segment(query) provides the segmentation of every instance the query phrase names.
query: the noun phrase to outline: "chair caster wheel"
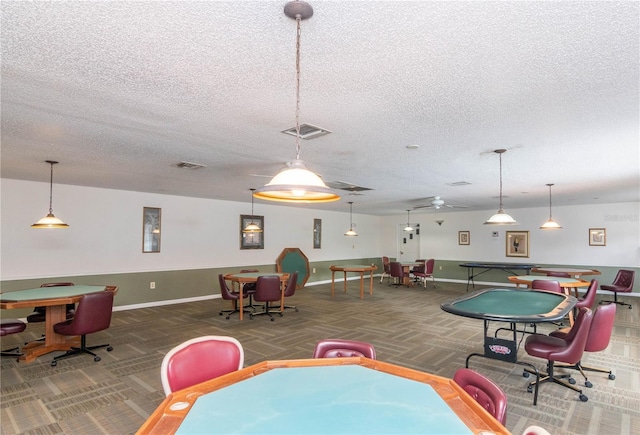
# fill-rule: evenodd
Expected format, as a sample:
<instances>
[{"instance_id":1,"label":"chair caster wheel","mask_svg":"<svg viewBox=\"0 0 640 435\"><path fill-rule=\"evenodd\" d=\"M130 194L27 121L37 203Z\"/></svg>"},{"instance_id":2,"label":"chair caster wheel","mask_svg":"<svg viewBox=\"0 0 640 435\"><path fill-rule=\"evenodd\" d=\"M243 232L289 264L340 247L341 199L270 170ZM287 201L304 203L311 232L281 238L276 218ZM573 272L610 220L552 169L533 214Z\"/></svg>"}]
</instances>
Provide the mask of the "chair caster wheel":
<instances>
[{"instance_id":1,"label":"chair caster wheel","mask_svg":"<svg viewBox=\"0 0 640 435\"><path fill-rule=\"evenodd\" d=\"M253 320L254 317L253 314L250 314L249 318L251 319L249 320Z\"/></svg>"},{"instance_id":2,"label":"chair caster wheel","mask_svg":"<svg viewBox=\"0 0 640 435\"><path fill-rule=\"evenodd\" d=\"M224 318L227 320L231 319L230 318L230 316L228 315Z\"/></svg>"},{"instance_id":3,"label":"chair caster wheel","mask_svg":"<svg viewBox=\"0 0 640 435\"><path fill-rule=\"evenodd\" d=\"M299 310L296 306L295 311L295 312L299 312Z\"/></svg>"},{"instance_id":4,"label":"chair caster wheel","mask_svg":"<svg viewBox=\"0 0 640 435\"><path fill-rule=\"evenodd\" d=\"M586 395L582 394L581 393L579 397L582 402L586 402L588 401L588 397Z\"/></svg>"},{"instance_id":5,"label":"chair caster wheel","mask_svg":"<svg viewBox=\"0 0 640 435\"><path fill-rule=\"evenodd\" d=\"M57 361L53 361L50 363L51 367L56 367L57 365Z\"/></svg>"},{"instance_id":6,"label":"chair caster wheel","mask_svg":"<svg viewBox=\"0 0 640 435\"><path fill-rule=\"evenodd\" d=\"M528 386L527 388L527 392L530 393L534 392L533 391L533 387L532 386Z\"/></svg>"},{"instance_id":7,"label":"chair caster wheel","mask_svg":"<svg viewBox=\"0 0 640 435\"><path fill-rule=\"evenodd\" d=\"M114 349L112 348L114 347L110 346L105 349L109 352L110 352Z\"/></svg>"},{"instance_id":8,"label":"chair caster wheel","mask_svg":"<svg viewBox=\"0 0 640 435\"><path fill-rule=\"evenodd\" d=\"M525 373L524 371L522 375L524 378L528 378L530 375L530 373L529 373L525 371Z\"/></svg>"},{"instance_id":9,"label":"chair caster wheel","mask_svg":"<svg viewBox=\"0 0 640 435\"><path fill-rule=\"evenodd\" d=\"M280 317L283 317L283 313L279 313Z\"/></svg>"},{"instance_id":10,"label":"chair caster wheel","mask_svg":"<svg viewBox=\"0 0 640 435\"><path fill-rule=\"evenodd\" d=\"M615 379L615 375L610 373L608 376L609 381L610 380L614 380Z\"/></svg>"},{"instance_id":11,"label":"chair caster wheel","mask_svg":"<svg viewBox=\"0 0 640 435\"><path fill-rule=\"evenodd\" d=\"M590 388L594 387L593 386L593 384L589 381L585 381L585 387Z\"/></svg>"},{"instance_id":12,"label":"chair caster wheel","mask_svg":"<svg viewBox=\"0 0 640 435\"><path fill-rule=\"evenodd\" d=\"M102 359L98 356L96 356L95 358L94 356L94 361L97 362L98 362Z\"/></svg>"},{"instance_id":13,"label":"chair caster wheel","mask_svg":"<svg viewBox=\"0 0 640 435\"><path fill-rule=\"evenodd\" d=\"M219 315L222 316L223 314L223 312L220 312Z\"/></svg>"},{"instance_id":14,"label":"chair caster wheel","mask_svg":"<svg viewBox=\"0 0 640 435\"><path fill-rule=\"evenodd\" d=\"M273 318L269 319L273 322L275 319Z\"/></svg>"},{"instance_id":15,"label":"chair caster wheel","mask_svg":"<svg viewBox=\"0 0 640 435\"><path fill-rule=\"evenodd\" d=\"M568 380L569 384L573 385L577 383L576 382L574 378L569 378Z\"/></svg>"}]
</instances>

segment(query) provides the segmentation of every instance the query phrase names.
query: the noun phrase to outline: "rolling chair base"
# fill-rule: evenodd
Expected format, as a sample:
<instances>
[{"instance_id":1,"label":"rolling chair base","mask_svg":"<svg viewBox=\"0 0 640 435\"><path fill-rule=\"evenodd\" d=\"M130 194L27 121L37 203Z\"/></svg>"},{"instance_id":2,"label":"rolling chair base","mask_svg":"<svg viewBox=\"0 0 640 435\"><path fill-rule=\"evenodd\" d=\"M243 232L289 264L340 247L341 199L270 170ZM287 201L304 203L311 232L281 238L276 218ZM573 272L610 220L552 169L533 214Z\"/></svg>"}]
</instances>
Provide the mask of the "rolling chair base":
<instances>
[{"instance_id":1,"label":"rolling chair base","mask_svg":"<svg viewBox=\"0 0 640 435\"><path fill-rule=\"evenodd\" d=\"M264 306L264 310L259 312L254 312L250 313L250 320L253 320L254 317L260 315L267 315L269 316L271 321L275 320L273 316L272 317L272 313L276 313L280 315L280 317L284 317L282 312L280 312L280 306L270 306L267 302Z\"/></svg>"},{"instance_id":2,"label":"rolling chair base","mask_svg":"<svg viewBox=\"0 0 640 435\"><path fill-rule=\"evenodd\" d=\"M19 350L18 346L13 348L7 349L1 351L0 354L2 356L8 356L19 357L24 355L18 351ZM17 351L19 352L15 352L13 351Z\"/></svg>"},{"instance_id":3,"label":"rolling chair base","mask_svg":"<svg viewBox=\"0 0 640 435\"><path fill-rule=\"evenodd\" d=\"M562 375L554 375L554 364L550 362L547 366L547 373L540 374L539 380L530 382L527 388L527 392L532 392L535 387L547 382L551 382L573 390L579 393L579 399L583 402L588 401L588 397L584 394L581 389L575 386L576 381L568 374ZM535 374L532 370L525 368L523 373L523 377L527 377L531 374ZM563 381L564 378L567 378L568 382Z\"/></svg>"},{"instance_id":4,"label":"rolling chair base","mask_svg":"<svg viewBox=\"0 0 640 435\"><path fill-rule=\"evenodd\" d=\"M81 347L73 347L64 354L56 357L51 361L50 365L53 367L57 366L57 363L59 360L83 354L89 354L93 356L95 362L101 361L101 357L91 351L93 350L106 347L109 352L113 350L113 347L108 344L97 345L86 347L86 336L82 335L81 338Z\"/></svg>"}]
</instances>

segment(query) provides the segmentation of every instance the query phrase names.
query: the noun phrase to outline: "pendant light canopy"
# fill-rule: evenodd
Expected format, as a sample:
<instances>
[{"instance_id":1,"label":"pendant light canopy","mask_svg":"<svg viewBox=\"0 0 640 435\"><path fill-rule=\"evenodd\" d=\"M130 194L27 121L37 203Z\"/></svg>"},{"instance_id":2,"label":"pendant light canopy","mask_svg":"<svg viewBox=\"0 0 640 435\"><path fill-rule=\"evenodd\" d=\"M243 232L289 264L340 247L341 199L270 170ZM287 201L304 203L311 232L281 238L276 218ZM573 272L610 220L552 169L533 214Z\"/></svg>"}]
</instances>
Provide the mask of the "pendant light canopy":
<instances>
[{"instance_id":1,"label":"pendant light canopy","mask_svg":"<svg viewBox=\"0 0 640 435\"><path fill-rule=\"evenodd\" d=\"M50 200L49 213L44 217L34 224L31 225L32 228L66 228L70 226L65 223L60 219L54 216L52 206L52 195L53 173L53 165L59 163L56 161L46 160L46 163L50 164L51 168L50 175Z\"/></svg>"},{"instance_id":2,"label":"pendant light canopy","mask_svg":"<svg viewBox=\"0 0 640 435\"><path fill-rule=\"evenodd\" d=\"M298 203L318 203L338 201L341 197L329 189L319 176L307 169L305 164L300 158L300 124L299 120L300 104L300 21L309 18L313 15L313 8L307 3L303 1L291 1L285 5L284 10L285 15L296 20L297 25L296 44L296 108L295 112L296 124L296 159L287 163L287 167L274 176L271 181L261 188L257 189L254 196L261 199L274 201Z\"/></svg>"},{"instance_id":3,"label":"pendant light canopy","mask_svg":"<svg viewBox=\"0 0 640 435\"><path fill-rule=\"evenodd\" d=\"M551 191L551 187L555 184L546 184L549 188L549 219L541 226L538 228L541 229L545 230L552 229L562 229L562 226L561 226L556 222L552 219L552 208Z\"/></svg>"},{"instance_id":4,"label":"pendant light canopy","mask_svg":"<svg viewBox=\"0 0 640 435\"><path fill-rule=\"evenodd\" d=\"M252 192L251 199L252 210L251 211L251 221L243 230L244 233L259 233L263 231L259 226L259 225L255 223L253 219L254 217L254 196L253 194L256 189L252 188L249 190Z\"/></svg>"},{"instance_id":5,"label":"pendant light canopy","mask_svg":"<svg viewBox=\"0 0 640 435\"><path fill-rule=\"evenodd\" d=\"M506 152L506 149L498 149L493 151L499 155L500 167L500 201L499 208L498 212L490 217L484 224L487 225L516 225L519 223L515 219L508 214L504 212L503 208L502 193L502 154Z\"/></svg>"},{"instance_id":6,"label":"pendant light canopy","mask_svg":"<svg viewBox=\"0 0 640 435\"><path fill-rule=\"evenodd\" d=\"M352 213L352 206L353 202L348 202L350 206L350 227L348 231L343 234L346 236L358 236L358 234L353 230Z\"/></svg>"},{"instance_id":7,"label":"pendant light canopy","mask_svg":"<svg viewBox=\"0 0 640 435\"><path fill-rule=\"evenodd\" d=\"M409 232L414 230L414 228L412 226L411 228L409 216L410 210L407 210L407 216L408 214L407 222L407 226L402 230Z\"/></svg>"}]
</instances>

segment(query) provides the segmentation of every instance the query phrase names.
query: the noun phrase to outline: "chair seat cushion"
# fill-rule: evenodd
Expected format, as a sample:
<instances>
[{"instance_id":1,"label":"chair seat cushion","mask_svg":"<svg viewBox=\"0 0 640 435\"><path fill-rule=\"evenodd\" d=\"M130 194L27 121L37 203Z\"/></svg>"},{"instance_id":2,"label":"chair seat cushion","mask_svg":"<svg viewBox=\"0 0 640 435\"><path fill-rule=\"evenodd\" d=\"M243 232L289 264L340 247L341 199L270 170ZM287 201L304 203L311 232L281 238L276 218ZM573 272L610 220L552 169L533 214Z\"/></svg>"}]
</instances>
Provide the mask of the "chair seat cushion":
<instances>
[{"instance_id":1,"label":"chair seat cushion","mask_svg":"<svg viewBox=\"0 0 640 435\"><path fill-rule=\"evenodd\" d=\"M561 353L563 349L567 347L566 342L561 338L538 334L528 336L525 342L525 349L528 354L546 359L555 359L553 356Z\"/></svg>"},{"instance_id":2,"label":"chair seat cushion","mask_svg":"<svg viewBox=\"0 0 640 435\"><path fill-rule=\"evenodd\" d=\"M603 290L605 290L615 292L631 292L631 287L626 287L614 285L602 285L599 287Z\"/></svg>"},{"instance_id":3,"label":"chair seat cushion","mask_svg":"<svg viewBox=\"0 0 640 435\"><path fill-rule=\"evenodd\" d=\"M23 322L17 319L1 319L0 324L0 335L3 336L23 332L26 328L26 323Z\"/></svg>"},{"instance_id":4,"label":"chair seat cushion","mask_svg":"<svg viewBox=\"0 0 640 435\"><path fill-rule=\"evenodd\" d=\"M553 332L549 333L549 336L558 338L563 339L567 336L571 328L563 328L555 331L551 331Z\"/></svg>"}]
</instances>

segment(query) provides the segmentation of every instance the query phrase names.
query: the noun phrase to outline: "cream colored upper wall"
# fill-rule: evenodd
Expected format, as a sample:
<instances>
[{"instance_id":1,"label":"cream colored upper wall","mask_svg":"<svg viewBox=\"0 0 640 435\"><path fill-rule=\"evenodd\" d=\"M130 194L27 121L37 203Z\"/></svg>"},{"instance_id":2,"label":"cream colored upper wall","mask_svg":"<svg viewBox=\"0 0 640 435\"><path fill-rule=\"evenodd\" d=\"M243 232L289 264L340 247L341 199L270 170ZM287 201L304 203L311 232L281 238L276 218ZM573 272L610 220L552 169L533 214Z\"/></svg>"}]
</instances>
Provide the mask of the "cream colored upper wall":
<instances>
[{"instance_id":1,"label":"cream colored upper wall","mask_svg":"<svg viewBox=\"0 0 640 435\"><path fill-rule=\"evenodd\" d=\"M0 266L0 279L7 280L47 277L192 269L274 263L284 247L299 247L313 262L379 256L379 217L355 214L353 218L359 237L344 237L344 233L349 227L348 206L345 213L311 210L298 206L289 207L255 202L254 213L265 217L265 250L239 250L240 215L251 213L251 204L65 185L54 185L53 213L71 226L67 229L56 230L34 229L29 227L48 212L49 184L6 179L1 179ZM142 213L145 206L162 208L161 253L142 253ZM313 249L313 218L322 219L322 249Z\"/></svg>"},{"instance_id":2,"label":"cream colored upper wall","mask_svg":"<svg viewBox=\"0 0 640 435\"><path fill-rule=\"evenodd\" d=\"M420 223L421 256L425 258L435 258L446 260L556 264L571 265L594 265L618 267L640 267L640 203L616 203L612 204L553 207L553 218L564 227L560 230L540 230L539 226L549 218L549 208L506 209L520 224L516 226L482 225L494 211L477 212L438 212L437 219L444 219L442 226L438 226L433 212L411 214L411 222ZM530 231L530 258L505 257L505 231ZM395 256L397 251L396 232L397 225L406 222L406 215L382 218L382 224L389 229L381 242L384 255ZM588 228L606 228L606 246L589 246ZM470 245L458 245L458 231L470 231ZM491 237L494 231L498 231L498 237Z\"/></svg>"}]
</instances>

